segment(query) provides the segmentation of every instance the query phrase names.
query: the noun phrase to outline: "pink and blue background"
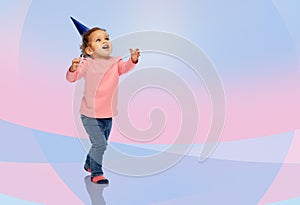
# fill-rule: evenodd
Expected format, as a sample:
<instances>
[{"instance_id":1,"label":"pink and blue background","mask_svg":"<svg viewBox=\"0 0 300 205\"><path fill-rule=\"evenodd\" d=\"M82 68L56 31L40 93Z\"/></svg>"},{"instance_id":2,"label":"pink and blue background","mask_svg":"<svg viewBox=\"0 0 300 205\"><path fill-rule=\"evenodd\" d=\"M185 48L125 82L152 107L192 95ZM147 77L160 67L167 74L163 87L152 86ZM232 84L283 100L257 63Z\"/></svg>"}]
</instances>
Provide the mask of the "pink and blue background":
<instances>
[{"instance_id":1,"label":"pink and blue background","mask_svg":"<svg viewBox=\"0 0 300 205\"><path fill-rule=\"evenodd\" d=\"M156 1L66 1L35 1L25 0L20 2L12 1L0 1L1 31L1 48L0 91L1 95L0 124L1 137L0 150L0 204L90 204L93 200L103 204L98 196L102 195L107 204L117 205L222 204L240 205L265 204L281 205L290 204L300 204L300 69L300 31L299 14L300 4L296 1L240 1L236 0L222 1ZM90 184L82 167L86 152L78 138L73 120L73 96L74 86L65 80L65 73L73 57L79 56L80 37L69 19L71 15L89 26L100 26L107 29L112 39L117 38L125 34L148 30L162 31L172 33L187 39L204 51L215 66L223 85L226 97L226 119L221 139L217 148L210 158L203 162L198 162L199 154L210 126L209 117L211 113L203 85L191 72L184 72L179 65L170 64L161 56L153 56L142 52L140 63L135 69L142 69L146 61L155 65L172 65L177 73L181 74L184 81L188 83L197 100L203 123L190 152L174 166L163 172L154 175L141 177L126 176L106 170L107 177L111 180L111 184L103 190ZM148 123L143 112L146 103L147 110L151 105L164 107L170 116L163 134L153 142L145 143L137 143L120 135L116 129L112 131L111 143L125 152L135 155L148 155L159 152L165 146L171 143L179 122L176 107L172 117L172 107L177 104L168 96L154 90L146 90L131 101L132 122L138 127L147 127ZM152 99L157 94L160 98Z\"/></svg>"}]
</instances>

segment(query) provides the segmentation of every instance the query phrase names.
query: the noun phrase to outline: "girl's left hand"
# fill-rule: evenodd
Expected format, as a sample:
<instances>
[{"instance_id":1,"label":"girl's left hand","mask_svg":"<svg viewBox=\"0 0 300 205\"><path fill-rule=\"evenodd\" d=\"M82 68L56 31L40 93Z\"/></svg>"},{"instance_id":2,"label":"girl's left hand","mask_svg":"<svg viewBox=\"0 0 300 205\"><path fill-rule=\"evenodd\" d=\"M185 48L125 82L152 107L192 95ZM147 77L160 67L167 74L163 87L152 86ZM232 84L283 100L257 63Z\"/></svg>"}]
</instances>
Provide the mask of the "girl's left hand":
<instances>
[{"instance_id":1,"label":"girl's left hand","mask_svg":"<svg viewBox=\"0 0 300 205\"><path fill-rule=\"evenodd\" d=\"M140 52L138 48L137 48L134 50L130 48L130 53L132 61L132 62L136 64L138 61L139 55L140 57Z\"/></svg>"}]
</instances>

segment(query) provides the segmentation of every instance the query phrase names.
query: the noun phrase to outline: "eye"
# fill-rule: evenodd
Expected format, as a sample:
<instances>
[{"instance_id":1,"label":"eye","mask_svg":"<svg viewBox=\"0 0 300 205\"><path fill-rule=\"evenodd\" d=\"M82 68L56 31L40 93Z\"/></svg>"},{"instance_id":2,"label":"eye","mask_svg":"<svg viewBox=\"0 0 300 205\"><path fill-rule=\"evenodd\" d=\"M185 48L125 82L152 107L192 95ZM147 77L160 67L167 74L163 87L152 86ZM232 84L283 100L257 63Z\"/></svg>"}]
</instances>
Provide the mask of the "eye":
<instances>
[{"instance_id":1,"label":"eye","mask_svg":"<svg viewBox=\"0 0 300 205\"><path fill-rule=\"evenodd\" d=\"M109 41L110 40L109 37L106 37L105 40Z\"/></svg>"},{"instance_id":2,"label":"eye","mask_svg":"<svg viewBox=\"0 0 300 205\"><path fill-rule=\"evenodd\" d=\"M96 42L101 42L101 39L96 39Z\"/></svg>"}]
</instances>

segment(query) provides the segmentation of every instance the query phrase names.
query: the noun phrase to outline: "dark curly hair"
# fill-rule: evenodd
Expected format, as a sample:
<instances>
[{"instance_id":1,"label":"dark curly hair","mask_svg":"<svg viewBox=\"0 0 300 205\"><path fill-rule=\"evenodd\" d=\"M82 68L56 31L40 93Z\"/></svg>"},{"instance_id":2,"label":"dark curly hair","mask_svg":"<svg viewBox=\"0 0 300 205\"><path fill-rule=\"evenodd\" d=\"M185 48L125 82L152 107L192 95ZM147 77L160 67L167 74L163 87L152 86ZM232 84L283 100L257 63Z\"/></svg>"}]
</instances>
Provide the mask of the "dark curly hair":
<instances>
[{"instance_id":1,"label":"dark curly hair","mask_svg":"<svg viewBox=\"0 0 300 205\"><path fill-rule=\"evenodd\" d=\"M82 45L80 47L81 51L84 56L89 56L85 51L86 47L90 46L89 45L89 36L95 31L99 30L107 32L105 31L107 30L97 27L95 27L88 30L88 31L83 34L82 39Z\"/></svg>"}]
</instances>

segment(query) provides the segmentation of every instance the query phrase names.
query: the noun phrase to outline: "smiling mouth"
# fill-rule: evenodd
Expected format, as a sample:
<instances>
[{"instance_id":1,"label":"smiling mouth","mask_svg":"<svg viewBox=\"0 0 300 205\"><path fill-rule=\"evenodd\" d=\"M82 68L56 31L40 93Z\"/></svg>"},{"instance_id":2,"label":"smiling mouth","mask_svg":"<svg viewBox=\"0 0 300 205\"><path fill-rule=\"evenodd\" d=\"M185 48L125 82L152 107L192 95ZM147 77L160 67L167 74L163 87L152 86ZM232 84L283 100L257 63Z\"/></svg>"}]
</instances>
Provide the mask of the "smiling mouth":
<instances>
[{"instance_id":1,"label":"smiling mouth","mask_svg":"<svg viewBox=\"0 0 300 205\"><path fill-rule=\"evenodd\" d=\"M102 46L102 49L109 49L109 46L106 44Z\"/></svg>"}]
</instances>

